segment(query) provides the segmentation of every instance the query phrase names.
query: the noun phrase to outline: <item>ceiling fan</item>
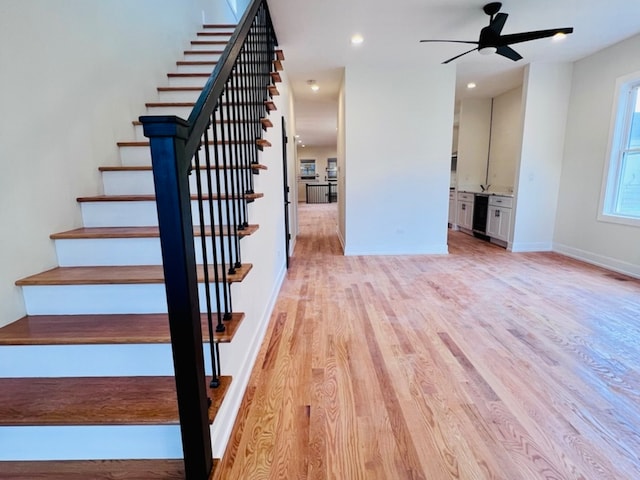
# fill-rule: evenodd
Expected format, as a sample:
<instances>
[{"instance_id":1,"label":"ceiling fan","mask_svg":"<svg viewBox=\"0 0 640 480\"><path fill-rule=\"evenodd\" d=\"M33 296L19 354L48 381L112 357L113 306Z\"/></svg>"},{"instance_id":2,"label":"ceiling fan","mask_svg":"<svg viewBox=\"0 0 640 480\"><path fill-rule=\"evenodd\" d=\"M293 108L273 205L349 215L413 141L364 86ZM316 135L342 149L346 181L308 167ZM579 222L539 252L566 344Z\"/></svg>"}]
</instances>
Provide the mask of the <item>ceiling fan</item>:
<instances>
[{"instance_id":1,"label":"ceiling fan","mask_svg":"<svg viewBox=\"0 0 640 480\"><path fill-rule=\"evenodd\" d=\"M483 54L489 54L496 53L514 61L520 60L523 57L508 45L544 38L551 37L557 34L569 34L573 32L573 28L571 27L525 32L505 35L500 35L508 16L508 13L498 13L502 6L502 2L492 2L487 4L483 7L483 11L490 16L490 21L488 26L482 28L478 41L440 40L422 40L419 42L448 42L478 45L472 49L446 60L441 63L446 64L476 50Z\"/></svg>"}]
</instances>

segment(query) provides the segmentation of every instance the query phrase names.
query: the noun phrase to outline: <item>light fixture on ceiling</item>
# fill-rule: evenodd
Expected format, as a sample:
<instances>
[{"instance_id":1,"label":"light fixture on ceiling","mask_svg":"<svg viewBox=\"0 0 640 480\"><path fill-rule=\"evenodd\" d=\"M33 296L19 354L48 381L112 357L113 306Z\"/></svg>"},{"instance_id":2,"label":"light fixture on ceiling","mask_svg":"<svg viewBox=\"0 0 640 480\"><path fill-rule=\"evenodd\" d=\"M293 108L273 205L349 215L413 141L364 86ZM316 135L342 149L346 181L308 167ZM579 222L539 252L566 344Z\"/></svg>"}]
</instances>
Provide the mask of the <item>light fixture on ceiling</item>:
<instances>
[{"instance_id":1,"label":"light fixture on ceiling","mask_svg":"<svg viewBox=\"0 0 640 480\"><path fill-rule=\"evenodd\" d=\"M467 88L470 89L476 88L477 84L473 82L469 82L467 85Z\"/></svg>"},{"instance_id":2,"label":"light fixture on ceiling","mask_svg":"<svg viewBox=\"0 0 640 480\"><path fill-rule=\"evenodd\" d=\"M492 46L488 46L483 48L478 49L478 52L483 55L491 55L496 53L497 52L497 48Z\"/></svg>"},{"instance_id":3,"label":"light fixture on ceiling","mask_svg":"<svg viewBox=\"0 0 640 480\"><path fill-rule=\"evenodd\" d=\"M313 92L317 92L320 88L318 84L317 84L315 80L307 80L307 84L311 86L310 87Z\"/></svg>"},{"instance_id":4,"label":"light fixture on ceiling","mask_svg":"<svg viewBox=\"0 0 640 480\"><path fill-rule=\"evenodd\" d=\"M363 43L364 39L362 35L358 34L354 34L351 38L351 44L354 45L359 45Z\"/></svg>"}]
</instances>

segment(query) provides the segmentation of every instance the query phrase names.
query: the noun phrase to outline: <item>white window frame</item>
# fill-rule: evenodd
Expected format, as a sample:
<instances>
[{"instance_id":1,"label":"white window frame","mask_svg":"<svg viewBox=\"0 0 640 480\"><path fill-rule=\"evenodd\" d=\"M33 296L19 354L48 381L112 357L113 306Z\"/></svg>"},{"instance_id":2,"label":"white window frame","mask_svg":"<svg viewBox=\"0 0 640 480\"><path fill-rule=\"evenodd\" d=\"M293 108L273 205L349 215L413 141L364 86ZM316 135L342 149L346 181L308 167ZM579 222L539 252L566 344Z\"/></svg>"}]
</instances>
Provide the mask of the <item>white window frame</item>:
<instances>
[{"instance_id":1,"label":"white window frame","mask_svg":"<svg viewBox=\"0 0 640 480\"><path fill-rule=\"evenodd\" d=\"M627 149L621 145L627 145L631 126L631 113L634 106L630 105L630 94L633 89L640 88L640 72L635 72L617 79L610 128L607 156L603 176L598 216L598 220L602 221L636 226L640 226L640 217L623 215L615 211L615 205L618 195L622 157L622 152Z\"/></svg>"}]
</instances>

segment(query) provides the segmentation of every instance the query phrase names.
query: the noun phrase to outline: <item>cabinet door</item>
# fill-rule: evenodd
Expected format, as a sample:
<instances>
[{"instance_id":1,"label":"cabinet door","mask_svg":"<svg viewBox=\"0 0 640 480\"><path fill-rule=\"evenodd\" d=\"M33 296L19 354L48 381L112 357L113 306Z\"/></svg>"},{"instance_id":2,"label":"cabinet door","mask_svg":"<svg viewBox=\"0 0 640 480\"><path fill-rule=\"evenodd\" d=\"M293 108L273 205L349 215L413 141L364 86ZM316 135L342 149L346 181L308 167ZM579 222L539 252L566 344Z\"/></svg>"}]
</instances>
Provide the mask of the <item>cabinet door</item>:
<instances>
[{"instance_id":1,"label":"cabinet door","mask_svg":"<svg viewBox=\"0 0 640 480\"><path fill-rule=\"evenodd\" d=\"M458 201L458 226L471 230L472 228L472 216L473 204L469 202L463 201Z\"/></svg>"},{"instance_id":2,"label":"cabinet door","mask_svg":"<svg viewBox=\"0 0 640 480\"><path fill-rule=\"evenodd\" d=\"M512 214L512 209L508 208L501 208L500 221L498 234L500 239L505 241L509 241L510 229L511 220Z\"/></svg>"},{"instance_id":3,"label":"cabinet door","mask_svg":"<svg viewBox=\"0 0 640 480\"><path fill-rule=\"evenodd\" d=\"M449 201L448 224L449 223L453 225L456 223L456 202L455 200L450 198Z\"/></svg>"},{"instance_id":4,"label":"cabinet door","mask_svg":"<svg viewBox=\"0 0 640 480\"><path fill-rule=\"evenodd\" d=\"M488 211L487 234L489 236L506 242L509 238L510 227L512 210L509 208L505 208L493 206L489 206Z\"/></svg>"},{"instance_id":5,"label":"cabinet door","mask_svg":"<svg viewBox=\"0 0 640 480\"><path fill-rule=\"evenodd\" d=\"M501 208L493 206L489 206L488 208L487 229L486 234L491 237L496 238L500 238L500 226L502 217Z\"/></svg>"}]
</instances>

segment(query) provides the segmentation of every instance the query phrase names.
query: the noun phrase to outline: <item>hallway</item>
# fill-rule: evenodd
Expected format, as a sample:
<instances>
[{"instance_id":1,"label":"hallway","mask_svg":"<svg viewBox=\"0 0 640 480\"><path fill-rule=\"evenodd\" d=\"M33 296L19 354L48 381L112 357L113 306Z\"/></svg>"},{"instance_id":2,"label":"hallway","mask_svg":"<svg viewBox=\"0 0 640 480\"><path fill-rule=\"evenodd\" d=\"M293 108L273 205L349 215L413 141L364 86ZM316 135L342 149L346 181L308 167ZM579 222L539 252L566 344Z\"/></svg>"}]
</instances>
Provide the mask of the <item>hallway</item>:
<instances>
[{"instance_id":1,"label":"hallway","mask_svg":"<svg viewBox=\"0 0 640 480\"><path fill-rule=\"evenodd\" d=\"M273 313L226 454L216 470L216 479L285 479L392 480L415 479L640 479L640 325L640 281L550 253L515 254L457 232L449 232L450 255L434 256L344 257L336 235L336 204L299 205L300 229L295 254Z\"/></svg>"}]
</instances>

